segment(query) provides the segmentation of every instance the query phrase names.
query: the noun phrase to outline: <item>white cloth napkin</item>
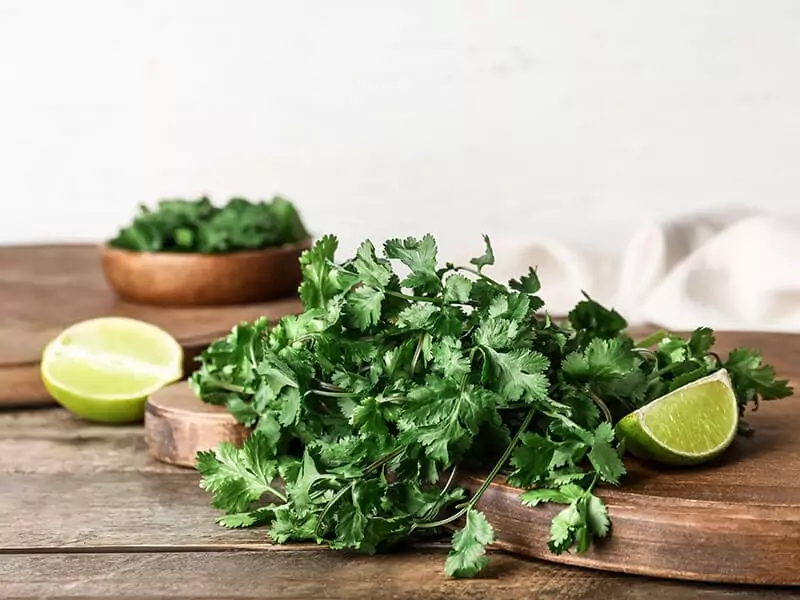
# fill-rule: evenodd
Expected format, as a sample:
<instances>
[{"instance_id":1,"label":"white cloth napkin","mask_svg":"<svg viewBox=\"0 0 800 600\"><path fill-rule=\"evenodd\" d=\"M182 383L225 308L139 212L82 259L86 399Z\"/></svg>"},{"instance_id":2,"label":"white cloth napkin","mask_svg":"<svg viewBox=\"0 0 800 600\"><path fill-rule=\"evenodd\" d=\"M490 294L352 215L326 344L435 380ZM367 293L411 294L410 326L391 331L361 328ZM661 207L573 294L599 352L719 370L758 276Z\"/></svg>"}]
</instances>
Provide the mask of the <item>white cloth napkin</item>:
<instances>
[{"instance_id":1,"label":"white cloth napkin","mask_svg":"<svg viewBox=\"0 0 800 600\"><path fill-rule=\"evenodd\" d=\"M497 257L503 259L490 270L492 276L500 280L516 277L530 266L536 266L542 283L542 295L551 314L564 315L581 298L583 290L602 303L617 308L632 324L653 323L675 330L691 329L702 324L720 330L747 330L800 332L800 221L790 217L727 210L716 213L691 214L676 219L649 224L634 234L621 254L607 254L571 247L549 240L493 240Z\"/></svg>"}]
</instances>

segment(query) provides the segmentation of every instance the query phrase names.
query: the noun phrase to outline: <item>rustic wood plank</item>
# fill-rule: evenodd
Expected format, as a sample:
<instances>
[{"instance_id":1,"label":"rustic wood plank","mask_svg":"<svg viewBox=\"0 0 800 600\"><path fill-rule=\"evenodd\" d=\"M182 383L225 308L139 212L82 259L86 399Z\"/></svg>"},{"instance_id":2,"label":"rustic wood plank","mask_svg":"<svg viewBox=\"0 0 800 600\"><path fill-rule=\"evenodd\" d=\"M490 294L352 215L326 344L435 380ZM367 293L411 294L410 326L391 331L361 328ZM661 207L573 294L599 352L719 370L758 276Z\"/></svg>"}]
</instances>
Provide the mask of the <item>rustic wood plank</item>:
<instances>
[{"instance_id":1,"label":"rustic wood plank","mask_svg":"<svg viewBox=\"0 0 800 600\"><path fill-rule=\"evenodd\" d=\"M251 321L261 316L273 319L303 310L299 298L291 296L267 302L215 307L165 308L121 301L111 292L101 270L98 246L78 244L71 245L0 246L0 340L0 406L28 406L44 404L52 401L40 381L38 365L44 346L66 327L82 320L104 316L124 316L143 320L164 328L176 338L184 348L187 360L184 367L186 374L196 366L190 359L215 339L228 333L233 325L241 321Z\"/></svg>"},{"instance_id":2,"label":"rustic wood plank","mask_svg":"<svg viewBox=\"0 0 800 600\"><path fill-rule=\"evenodd\" d=\"M52 549L144 546L165 548L219 545L225 546L249 543L261 545L269 542L264 530L227 530L214 523L219 513L210 506L208 494L198 487L199 475L192 471L177 473L107 472L82 472L70 473L0 473L0 515L14 515L14 519L6 519L0 531L0 552L15 552L33 549Z\"/></svg>"},{"instance_id":3,"label":"rustic wood plank","mask_svg":"<svg viewBox=\"0 0 800 600\"><path fill-rule=\"evenodd\" d=\"M353 600L378 598L450 600L454 598L491 599L585 599L612 598L616 600L675 600L697 597L705 599L780 600L797 596L797 590L691 584L592 572L499 554L493 554L491 567L479 578L468 580L447 579L443 571L444 551L429 551L367 557L343 553L289 550L281 552L118 553L0 556L0 590L8 596L20 598L83 596L125 598L269 598L273 599L320 598Z\"/></svg>"},{"instance_id":4,"label":"rustic wood plank","mask_svg":"<svg viewBox=\"0 0 800 600\"><path fill-rule=\"evenodd\" d=\"M114 426L89 423L60 408L43 408L36 410L15 411L11 410L0 411L0 473L61 473L88 474L106 471L185 472L148 457L142 427L137 425ZM4 490L0 489L0 497L4 496Z\"/></svg>"}]
</instances>

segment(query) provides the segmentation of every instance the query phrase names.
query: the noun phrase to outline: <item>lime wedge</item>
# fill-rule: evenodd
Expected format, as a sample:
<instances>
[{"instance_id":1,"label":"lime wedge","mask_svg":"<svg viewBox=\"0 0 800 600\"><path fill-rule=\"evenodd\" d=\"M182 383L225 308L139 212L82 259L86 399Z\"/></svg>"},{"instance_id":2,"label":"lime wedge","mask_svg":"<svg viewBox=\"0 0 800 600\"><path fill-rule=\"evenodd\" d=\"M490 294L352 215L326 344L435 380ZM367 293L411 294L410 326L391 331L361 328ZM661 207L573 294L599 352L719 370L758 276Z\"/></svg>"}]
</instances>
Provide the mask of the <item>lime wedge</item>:
<instances>
[{"instance_id":1,"label":"lime wedge","mask_svg":"<svg viewBox=\"0 0 800 600\"><path fill-rule=\"evenodd\" d=\"M727 371L723 369L713 374L692 382L661 397L624 417L617 425L617 436L625 442L625 449L638 457L672 465L691 465L705 462L721 454L732 442L736 434L738 422L738 405Z\"/></svg>"},{"instance_id":2,"label":"lime wedge","mask_svg":"<svg viewBox=\"0 0 800 600\"><path fill-rule=\"evenodd\" d=\"M43 352L41 364L41 375L43 383L52 396L64 407L87 420L112 423L134 422L143 419L145 401L148 396L162 387L182 377L183 349L168 333L151 324L133 319L118 317L107 317L80 322L69 327L48 344Z\"/></svg>"}]
</instances>

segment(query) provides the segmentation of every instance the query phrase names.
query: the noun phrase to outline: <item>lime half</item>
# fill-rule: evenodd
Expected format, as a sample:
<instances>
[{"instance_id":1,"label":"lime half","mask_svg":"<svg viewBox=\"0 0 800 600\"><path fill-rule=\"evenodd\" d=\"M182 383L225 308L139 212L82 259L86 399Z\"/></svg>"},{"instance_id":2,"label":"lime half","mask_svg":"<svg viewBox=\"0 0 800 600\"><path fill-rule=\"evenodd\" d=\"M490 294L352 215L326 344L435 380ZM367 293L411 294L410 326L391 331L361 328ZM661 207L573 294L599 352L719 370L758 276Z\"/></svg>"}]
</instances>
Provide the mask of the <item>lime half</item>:
<instances>
[{"instance_id":1,"label":"lime half","mask_svg":"<svg viewBox=\"0 0 800 600\"><path fill-rule=\"evenodd\" d=\"M692 382L661 397L624 417L617 425L617 436L625 442L625 448L637 457L674 465L692 465L707 461L721 454L732 442L736 434L738 422L738 405L727 371L723 369L713 374Z\"/></svg>"},{"instance_id":2,"label":"lime half","mask_svg":"<svg viewBox=\"0 0 800 600\"><path fill-rule=\"evenodd\" d=\"M138 421L143 418L145 402L148 396L164 386L181 378L182 374L183 353L179 343L167 333L154 325L133 319L118 317L106 317L81 322L67 328L46 346L41 360L41 375L45 387L60 404L75 414L92 421L115 423Z\"/></svg>"}]
</instances>

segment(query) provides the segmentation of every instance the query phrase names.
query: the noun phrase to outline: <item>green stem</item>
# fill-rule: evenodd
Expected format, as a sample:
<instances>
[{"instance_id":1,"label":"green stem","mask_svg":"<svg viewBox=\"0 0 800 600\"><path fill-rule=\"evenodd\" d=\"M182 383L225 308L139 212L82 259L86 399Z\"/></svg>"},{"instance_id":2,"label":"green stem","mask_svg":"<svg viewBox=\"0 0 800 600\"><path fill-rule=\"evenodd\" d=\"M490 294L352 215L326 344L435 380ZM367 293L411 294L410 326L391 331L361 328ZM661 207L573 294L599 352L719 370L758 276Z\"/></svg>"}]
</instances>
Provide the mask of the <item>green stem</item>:
<instances>
[{"instance_id":1,"label":"green stem","mask_svg":"<svg viewBox=\"0 0 800 600\"><path fill-rule=\"evenodd\" d=\"M257 362L255 357L255 353L254 344L256 338L253 338L250 343L249 346L249 353L252 366L254 370L257 366Z\"/></svg>"},{"instance_id":2,"label":"green stem","mask_svg":"<svg viewBox=\"0 0 800 600\"><path fill-rule=\"evenodd\" d=\"M353 398L357 395L349 392L338 392L322 390L312 389L305 392L304 396L311 395L316 395L328 397L341 398Z\"/></svg>"},{"instance_id":3,"label":"green stem","mask_svg":"<svg viewBox=\"0 0 800 600\"><path fill-rule=\"evenodd\" d=\"M296 338L289 343L288 346L291 346L299 342L303 342L309 339L312 339L320 334L320 332L310 332Z\"/></svg>"},{"instance_id":4,"label":"green stem","mask_svg":"<svg viewBox=\"0 0 800 600\"><path fill-rule=\"evenodd\" d=\"M663 375L675 370L675 369L680 367L684 365L686 361L677 361L679 362L674 362L654 372L655 377L660 377Z\"/></svg>"},{"instance_id":5,"label":"green stem","mask_svg":"<svg viewBox=\"0 0 800 600\"><path fill-rule=\"evenodd\" d=\"M641 348L648 348L652 346L661 340L668 335L667 331L663 329L655 332L639 342L635 344L636 347Z\"/></svg>"},{"instance_id":6,"label":"green stem","mask_svg":"<svg viewBox=\"0 0 800 600\"><path fill-rule=\"evenodd\" d=\"M245 387L239 386L232 384L227 383L216 379L212 377L206 377L206 381L211 383L215 387L236 393L244 393L247 391Z\"/></svg>"},{"instance_id":7,"label":"green stem","mask_svg":"<svg viewBox=\"0 0 800 600\"><path fill-rule=\"evenodd\" d=\"M336 494L326 505L319 517L315 526L314 533L315 537L319 537L319 531L328 513L335 504L349 491L353 489L355 481L353 481L336 493Z\"/></svg>"},{"instance_id":8,"label":"green stem","mask_svg":"<svg viewBox=\"0 0 800 600\"><path fill-rule=\"evenodd\" d=\"M401 446L372 463L363 469L361 473L365 474L387 463L401 454L405 451L405 447Z\"/></svg>"},{"instance_id":9,"label":"green stem","mask_svg":"<svg viewBox=\"0 0 800 600\"><path fill-rule=\"evenodd\" d=\"M477 270L473 268L469 267L459 266L453 266L451 270L457 271L461 271L468 272L476 276L485 280L489 283L497 287L503 288L507 287Z\"/></svg>"},{"instance_id":10,"label":"green stem","mask_svg":"<svg viewBox=\"0 0 800 600\"><path fill-rule=\"evenodd\" d=\"M394 395L385 397L378 399L378 403L397 402L401 402L406 401L409 399L407 396L399 395Z\"/></svg>"},{"instance_id":11,"label":"green stem","mask_svg":"<svg viewBox=\"0 0 800 600\"><path fill-rule=\"evenodd\" d=\"M274 488L270 486L266 486L268 492L272 494L278 498L284 503L288 502L287 501L287 497L283 494L278 491Z\"/></svg>"},{"instance_id":12,"label":"green stem","mask_svg":"<svg viewBox=\"0 0 800 600\"><path fill-rule=\"evenodd\" d=\"M411 365L410 371L412 376L413 376L416 370L417 363L419 359L426 334L423 332L420 336L417 346L416 346Z\"/></svg>"},{"instance_id":13,"label":"green stem","mask_svg":"<svg viewBox=\"0 0 800 600\"><path fill-rule=\"evenodd\" d=\"M421 296L411 295L392 290L384 289L382 291L387 295L406 300L416 302L425 302L435 304L438 306L461 306L469 303L448 303L444 304L437 298Z\"/></svg>"},{"instance_id":14,"label":"green stem","mask_svg":"<svg viewBox=\"0 0 800 600\"><path fill-rule=\"evenodd\" d=\"M441 490L439 495L439 499L445 496L453 482L457 471L457 464L452 469L447 481L444 486ZM437 510L436 507L433 507L425 514L424 519L430 519L436 516L438 512L432 512Z\"/></svg>"},{"instance_id":15,"label":"green stem","mask_svg":"<svg viewBox=\"0 0 800 600\"><path fill-rule=\"evenodd\" d=\"M328 391L335 392L346 392L346 390L338 386L322 381L318 381L318 384L324 389Z\"/></svg>"},{"instance_id":16,"label":"green stem","mask_svg":"<svg viewBox=\"0 0 800 600\"><path fill-rule=\"evenodd\" d=\"M608 423L613 423L612 415L606 404L591 390L589 390L589 394L594 403L598 406L603 413L605 418Z\"/></svg>"},{"instance_id":17,"label":"green stem","mask_svg":"<svg viewBox=\"0 0 800 600\"><path fill-rule=\"evenodd\" d=\"M649 348L639 347L634 346L632 349L633 352L647 356L653 360L657 366L658 362L658 356L656 352Z\"/></svg>"},{"instance_id":18,"label":"green stem","mask_svg":"<svg viewBox=\"0 0 800 600\"><path fill-rule=\"evenodd\" d=\"M439 527L457 520L465 514L479 501L483 494L510 457L521 436L526 430L530 423L537 409L530 409L515 435L504 452L478 490L468 502L459 511L447 518L432 522L415 523L411 529L426 529Z\"/></svg>"}]
</instances>

